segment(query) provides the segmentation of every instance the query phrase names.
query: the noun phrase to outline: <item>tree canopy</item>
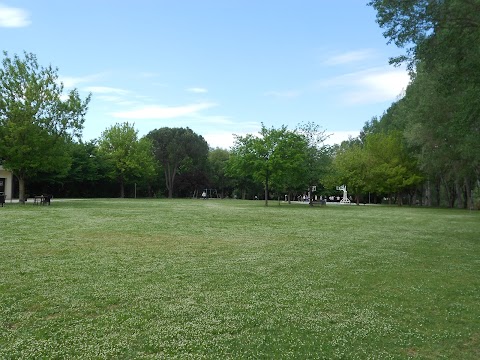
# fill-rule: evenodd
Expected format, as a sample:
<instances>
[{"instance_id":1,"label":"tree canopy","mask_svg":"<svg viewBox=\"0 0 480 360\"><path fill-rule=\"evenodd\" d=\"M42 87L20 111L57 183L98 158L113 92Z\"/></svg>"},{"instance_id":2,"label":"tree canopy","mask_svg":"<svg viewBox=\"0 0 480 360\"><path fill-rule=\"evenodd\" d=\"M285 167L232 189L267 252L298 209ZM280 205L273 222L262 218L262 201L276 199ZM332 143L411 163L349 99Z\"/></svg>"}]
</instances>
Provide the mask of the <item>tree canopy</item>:
<instances>
[{"instance_id":1,"label":"tree canopy","mask_svg":"<svg viewBox=\"0 0 480 360\"><path fill-rule=\"evenodd\" d=\"M63 93L63 84L58 81L57 69L50 66L44 67L39 64L35 55L25 52L23 58L17 55L11 57L5 51L0 72L0 160L5 168L15 173L19 180L20 199L23 203L25 196L25 181L40 174L67 174L71 159L66 144L72 140L80 137L90 97L82 100L77 90L71 90L66 97Z\"/></svg>"},{"instance_id":2,"label":"tree canopy","mask_svg":"<svg viewBox=\"0 0 480 360\"><path fill-rule=\"evenodd\" d=\"M169 199L173 197L175 182L177 175L198 166L205 165L208 157L209 149L208 144L203 137L195 133L189 128L170 128L164 127L150 132L147 136L152 142L154 155L158 162L162 165L164 172L166 185Z\"/></svg>"},{"instance_id":3,"label":"tree canopy","mask_svg":"<svg viewBox=\"0 0 480 360\"><path fill-rule=\"evenodd\" d=\"M120 197L125 197L125 183L131 181L145 177L152 177L155 172L155 167L151 141L147 138L138 139L138 133L133 126L128 123L118 124L114 125L104 131L99 141L99 148L101 153L104 154L111 164L111 170L109 174L110 177L117 180L120 186Z\"/></svg>"},{"instance_id":4,"label":"tree canopy","mask_svg":"<svg viewBox=\"0 0 480 360\"><path fill-rule=\"evenodd\" d=\"M443 192L448 199L449 206L453 206L455 202L462 207L472 203L471 194L480 177L480 99L477 95L480 91L480 42L480 3L475 0L447 0L443 1L427 0L375 0L368 3L377 10L377 22L385 30L384 34L389 41L402 48L407 47L406 54L392 60L396 65L406 61L411 72L412 80L403 99L393 105L389 110L394 109L395 119L387 112L380 120L398 123L401 118L403 134L411 149L415 151L421 168L427 176L428 184L432 184L437 194L437 205L440 205L440 193Z\"/></svg>"},{"instance_id":5,"label":"tree canopy","mask_svg":"<svg viewBox=\"0 0 480 360\"><path fill-rule=\"evenodd\" d=\"M257 137L251 134L242 137L237 135L230 160L230 172L241 177L251 177L256 181L263 183L264 189L265 205L268 205L270 187L274 188L278 192L287 192L293 189L302 188L308 186L308 168L307 164L308 154L308 142L305 137L293 131L289 131L285 125L278 129L265 127L262 123L262 128Z\"/></svg>"}]
</instances>

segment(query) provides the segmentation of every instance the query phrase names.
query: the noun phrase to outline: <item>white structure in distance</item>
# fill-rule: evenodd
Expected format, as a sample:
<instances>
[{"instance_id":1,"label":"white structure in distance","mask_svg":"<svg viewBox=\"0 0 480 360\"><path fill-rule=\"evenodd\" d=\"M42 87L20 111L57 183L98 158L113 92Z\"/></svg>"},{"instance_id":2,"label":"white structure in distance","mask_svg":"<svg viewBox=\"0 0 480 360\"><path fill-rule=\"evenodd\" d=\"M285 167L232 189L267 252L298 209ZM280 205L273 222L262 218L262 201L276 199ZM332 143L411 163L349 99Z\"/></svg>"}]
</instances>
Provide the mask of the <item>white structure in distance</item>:
<instances>
[{"instance_id":1,"label":"white structure in distance","mask_svg":"<svg viewBox=\"0 0 480 360\"><path fill-rule=\"evenodd\" d=\"M340 203L345 204L350 204L350 200L348 198L347 193L347 189L346 185L341 185L343 186L338 186L337 185L336 190L343 191L343 197L340 201Z\"/></svg>"}]
</instances>

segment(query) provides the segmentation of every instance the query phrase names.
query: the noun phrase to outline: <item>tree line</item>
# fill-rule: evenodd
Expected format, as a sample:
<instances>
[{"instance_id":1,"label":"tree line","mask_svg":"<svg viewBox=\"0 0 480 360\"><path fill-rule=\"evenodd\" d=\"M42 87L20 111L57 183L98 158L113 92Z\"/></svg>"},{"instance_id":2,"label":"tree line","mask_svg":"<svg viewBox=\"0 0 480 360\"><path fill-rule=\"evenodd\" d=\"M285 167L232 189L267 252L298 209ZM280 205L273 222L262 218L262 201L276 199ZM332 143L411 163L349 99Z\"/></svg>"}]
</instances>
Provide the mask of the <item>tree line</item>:
<instances>
[{"instance_id":1,"label":"tree line","mask_svg":"<svg viewBox=\"0 0 480 360\"><path fill-rule=\"evenodd\" d=\"M10 57L5 51L0 72L0 162L4 168L13 172L18 180L18 197L22 203L29 196L41 193L52 193L57 196L72 197L110 197L114 196L183 197L195 196L207 188L217 197L264 198L267 203L272 194L302 192L310 185L318 181L325 149L318 146L324 139L324 134L317 125L308 124L291 131L284 126L279 129L263 127L258 136L237 137L233 150L211 149L203 137L188 128L163 128L152 130L145 136L140 138L133 124L119 123L104 130L99 138L88 142L82 142L81 135L91 95L82 100L76 88L67 95L63 94L63 84L58 81L58 69L51 66L43 67L39 64L35 55L25 52L23 57L16 55Z\"/></svg>"},{"instance_id":2,"label":"tree line","mask_svg":"<svg viewBox=\"0 0 480 360\"><path fill-rule=\"evenodd\" d=\"M195 197L205 189L215 189L215 196L249 199L262 198L268 206L268 199L294 199L300 194L308 194L312 202L316 196L339 195L335 187L344 183L356 204L368 202L468 208L480 208L480 96L480 5L474 0L419 0L405 1L376 0L368 2L377 12L377 21L388 41L405 50L403 54L390 60L393 65L406 64L412 78L402 98L392 103L385 113L366 122L359 136L334 146L325 146L328 134L316 123L300 123L295 129L267 127L263 123L259 133L236 137L231 150L209 148L204 138L188 128L159 128L140 138L133 125L128 123L117 124L105 130L98 139L88 142L81 141L81 132L90 97L81 99L76 89L64 97L54 68L39 66L34 55L25 53L23 58L5 56L0 74L0 160L5 168L12 170L18 179L20 199L25 196L25 184L30 192L48 191L60 196L110 197L114 196L171 197Z\"/></svg>"},{"instance_id":3,"label":"tree line","mask_svg":"<svg viewBox=\"0 0 480 360\"><path fill-rule=\"evenodd\" d=\"M419 173L418 186L422 186L424 201L429 205L456 207L473 207L475 199L479 197L480 161L480 51L480 3L475 0L420 0L404 1L374 0L369 3L377 12L377 21L388 41L405 50L404 54L390 60L395 65L406 64L410 72L411 80L404 97L393 104L380 119L374 119L364 127L364 135L367 139L372 134L396 134L401 140L403 151L412 155ZM413 183L418 181L411 177Z\"/></svg>"},{"instance_id":4,"label":"tree line","mask_svg":"<svg viewBox=\"0 0 480 360\"><path fill-rule=\"evenodd\" d=\"M335 152L330 176L338 181L348 184L358 203L367 193L387 197L392 202L464 208L480 208L480 85L480 3L475 0L372 0L367 4L377 11L377 22L384 31L384 35L389 42L404 50L403 54L389 60L395 66L406 65L411 79L403 97L391 105L382 116L373 118L365 124L358 138L342 143Z\"/></svg>"}]
</instances>

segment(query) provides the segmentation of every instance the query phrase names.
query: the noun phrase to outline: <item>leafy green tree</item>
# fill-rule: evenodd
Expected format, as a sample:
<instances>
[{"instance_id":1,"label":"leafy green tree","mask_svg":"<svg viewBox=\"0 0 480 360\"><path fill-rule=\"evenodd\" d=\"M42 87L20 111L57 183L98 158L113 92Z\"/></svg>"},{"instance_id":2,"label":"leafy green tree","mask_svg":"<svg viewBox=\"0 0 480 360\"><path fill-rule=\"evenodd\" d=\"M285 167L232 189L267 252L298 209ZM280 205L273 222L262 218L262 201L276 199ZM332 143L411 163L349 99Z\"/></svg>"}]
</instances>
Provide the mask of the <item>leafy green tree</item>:
<instances>
[{"instance_id":1,"label":"leafy green tree","mask_svg":"<svg viewBox=\"0 0 480 360\"><path fill-rule=\"evenodd\" d=\"M406 53L390 60L396 65L406 61L413 72L417 60L432 60L441 53L437 50L447 50L447 48L435 49L433 43L438 46L450 45L450 49L441 57L450 57L452 52L456 52L457 44L464 40L460 37L450 37L456 36L460 33L467 37L467 41L471 44L476 32L480 27L480 3L475 0L447 0L443 1L429 0L373 0L367 3L377 11L377 22L384 31L383 35L401 49L406 47Z\"/></svg>"},{"instance_id":2,"label":"leafy green tree","mask_svg":"<svg viewBox=\"0 0 480 360\"><path fill-rule=\"evenodd\" d=\"M228 176L227 171L227 167L228 161L230 157L230 152L227 150L219 148L210 149L208 157L208 161L209 165L211 186L219 191L222 198L225 196L225 191L230 188L232 188L232 179Z\"/></svg>"},{"instance_id":3,"label":"leafy green tree","mask_svg":"<svg viewBox=\"0 0 480 360\"><path fill-rule=\"evenodd\" d=\"M240 191L241 198L245 200L249 191L255 191L259 186L261 192L261 180L260 182L254 179L252 170L249 166L248 158L250 157L249 152L249 146L252 140L253 135L249 134L244 137L237 136L235 140L235 144L231 151L230 156L226 164L226 174L231 178L236 191Z\"/></svg>"},{"instance_id":4,"label":"leafy green tree","mask_svg":"<svg viewBox=\"0 0 480 360\"><path fill-rule=\"evenodd\" d=\"M306 170L307 151L308 143L304 137L292 131L289 131L284 125L279 129L272 128L268 129L263 124L258 136L249 134L244 137L237 137L233 148L230 163L230 172L233 169L237 176L250 177L257 182L263 183L264 187L265 205L268 206L270 186L273 186L278 192L283 191L287 191L301 183L304 187L307 182Z\"/></svg>"},{"instance_id":5,"label":"leafy green tree","mask_svg":"<svg viewBox=\"0 0 480 360\"><path fill-rule=\"evenodd\" d=\"M341 185L346 185L349 192L353 193L355 196L357 204L359 204L361 194L368 192L369 188L368 178L369 174L369 161L367 153L359 142L344 141L335 154L332 162L330 174L324 177L323 180L329 188L330 187Z\"/></svg>"},{"instance_id":6,"label":"leafy green tree","mask_svg":"<svg viewBox=\"0 0 480 360\"><path fill-rule=\"evenodd\" d=\"M10 57L4 52L3 66L0 70L0 159L4 167L14 173L19 180L19 196L22 203L25 199L25 182L29 179L33 179L41 173L46 174L65 175L70 167L71 159L68 149L68 144L72 139L80 137L90 96L82 101L76 89L69 92L64 100L63 85L58 82L57 69L51 66L45 67L40 66L35 55L30 53L24 53L23 59L17 55Z\"/></svg>"},{"instance_id":7,"label":"leafy green tree","mask_svg":"<svg viewBox=\"0 0 480 360\"><path fill-rule=\"evenodd\" d=\"M471 202L471 190L480 177L480 106L480 50L478 46L471 46L480 42L480 2L471 0L456 0L438 1L416 0L403 1L397 0L374 0L369 3L377 10L377 22L385 30L384 34L389 41L402 48L407 47L406 54L391 60L396 64L406 62L409 66L412 76L412 83L407 90L405 98L401 105L403 118L407 119L406 136L410 143L417 148L421 166L428 175L430 180L443 186L449 206L453 206L455 199L461 207Z\"/></svg>"},{"instance_id":8,"label":"leafy green tree","mask_svg":"<svg viewBox=\"0 0 480 360\"><path fill-rule=\"evenodd\" d=\"M327 172L331 162L331 149L323 144L328 137L325 131L317 123L309 122L300 124L295 131L304 137L307 142L307 150L306 148L307 157L304 166L306 171L305 178L307 187L308 186L310 194L310 205L313 205L313 194L311 190L311 186L314 185L321 188L324 184L320 184L321 179Z\"/></svg>"},{"instance_id":9,"label":"leafy green tree","mask_svg":"<svg viewBox=\"0 0 480 360\"><path fill-rule=\"evenodd\" d=\"M114 125L104 131L99 140L99 152L106 157L111 164L111 171L109 175L112 179L116 179L120 186L120 198L125 197L125 184L129 182L147 177L153 177L155 173L155 163L153 155L152 142L147 138L138 139L138 131L126 121L126 123Z\"/></svg>"},{"instance_id":10,"label":"leafy green tree","mask_svg":"<svg viewBox=\"0 0 480 360\"><path fill-rule=\"evenodd\" d=\"M195 168L205 167L208 156L209 147L205 139L188 128L172 128L164 127L150 132L147 136L152 142L155 158L162 166L164 171L166 187L168 191L168 197L172 199L174 192L175 181L178 174L188 172Z\"/></svg>"},{"instance_id":11,"label":"leafy green tree","mask_svg":"<svg viewBox=\"0 0 480 360\"><path fill-rule=\"evenodd\" d=\"M80 142L71 144L72 164L68 176L68 180L77 183L94 182L100 179L105 173L102 174L101 166L99 160L100 155L98 152L96 141L90 141L86 143Z\"/></svg>"},{"instance_id":12,"label":"leafy green tree","mask_svg":"<svg viewBox=\"0 0 480 360\"><path fill-rule=\"evenodd\" d=\"M392 132L388 134L381 133L371 134L367 136L364 149L366 156L368 167L368 175L366 179L367 190L371 192L382 193L396 196L398 204L402 205L402 195L405 193L410 194L423 181L423 177L418 168L416 158L411 155L402 139L402 132Z\"/></svg>"},{"instance_id":13,"label":"leafy green tree","mask_svg":"<svg viewBox=\"0 0 480 360\"><path fill-rule=\"evenodd\" d=\"M272 155L273 170L271 178L272 187L278 192L287 193L289 201L293 193L297 191L303 191L311 185L310 178L312 167L311 149L305 136L293 131L283 131L271 135L278 136L276 143L276 147Z\"/></svg>"},{"instance_id":14,"label":"leafy green tree","mask_svg":"<svg viewBox=\"0 0 480 360\"><path fill-rule=\"evenodd\" d=\"M63 181L64 188L66 189L64 196L91 197L97 196L108 197L113 195L104 188L111 188L111 182L109 175L112 171L113 164L109 161L106 154L100 152L97 141L93 140L85 143L81 142L72 143L71 147L72 163L68 174Z\"/></svg>"},{"instance_id":15,"label":"leafy green tree","mask_svg":"<svg viewBox=\"0 0 480 360\"><path fill-rule=\"evenodd\" d=\"M235 142L232 148L230 157L227 164L227 174L233 178L236 185L242 192L242 199L244 199L247 192L247 189L257 182L262 182L254 178L252 168L250 167L250 163L255 160L254 155L252 152L253 147L253 143L255 140L255 136L251 134L247 134L246 136L235 136Z\"/></svg>"}]
</instances>

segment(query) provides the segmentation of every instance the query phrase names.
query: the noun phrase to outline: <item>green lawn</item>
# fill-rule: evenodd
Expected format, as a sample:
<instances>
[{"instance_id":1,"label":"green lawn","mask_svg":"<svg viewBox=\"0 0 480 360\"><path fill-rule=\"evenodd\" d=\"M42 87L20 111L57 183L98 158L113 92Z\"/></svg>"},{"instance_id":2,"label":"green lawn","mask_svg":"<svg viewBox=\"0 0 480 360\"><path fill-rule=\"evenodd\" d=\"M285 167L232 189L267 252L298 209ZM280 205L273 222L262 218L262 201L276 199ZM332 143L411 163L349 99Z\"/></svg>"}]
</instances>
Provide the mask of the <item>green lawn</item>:
<instances>
[{"instance_id":1,"label":"green lawn","mask_svg":"<svg viewBox=\"0 0 480 360\"><path fill-rule=\"evenodd\" d=\"M0 359L15 359L184 358L231 359L247 358L296 359L480 359L480 212L403 207L339 206L316 207L271 203L267 208L259 201L209 200L83 200L59 201L54 199L51 206L8 204L0 210Z\"/></svg>"}]
</instances>

